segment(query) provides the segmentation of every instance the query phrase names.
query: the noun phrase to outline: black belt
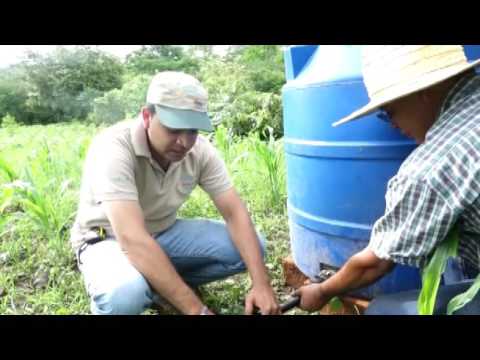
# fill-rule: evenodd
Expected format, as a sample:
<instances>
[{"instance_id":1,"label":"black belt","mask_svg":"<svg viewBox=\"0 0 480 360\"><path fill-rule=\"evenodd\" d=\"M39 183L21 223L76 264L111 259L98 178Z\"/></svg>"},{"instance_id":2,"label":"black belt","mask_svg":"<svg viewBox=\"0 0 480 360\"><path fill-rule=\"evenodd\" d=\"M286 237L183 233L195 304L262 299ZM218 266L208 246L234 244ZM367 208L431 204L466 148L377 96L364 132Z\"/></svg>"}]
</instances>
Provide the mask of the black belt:
<instances>
[{"instance_id":1,"label":"black belt","mask_svg":"<svg viewBox=\"0 0 480 360\"><path fill-rule=\"evenodd\" d=\"M100 227L95 227L97 228L91 229L98 233L99 235L100 236L84 241L83 243L79 248L77 252L77 260L79 265L83 264L82 263L80 259L80 256L83 251L87 248L87 246L95 244L101 241L106 239L106 232L104 228Z\"/></svg>"}]
</instances>

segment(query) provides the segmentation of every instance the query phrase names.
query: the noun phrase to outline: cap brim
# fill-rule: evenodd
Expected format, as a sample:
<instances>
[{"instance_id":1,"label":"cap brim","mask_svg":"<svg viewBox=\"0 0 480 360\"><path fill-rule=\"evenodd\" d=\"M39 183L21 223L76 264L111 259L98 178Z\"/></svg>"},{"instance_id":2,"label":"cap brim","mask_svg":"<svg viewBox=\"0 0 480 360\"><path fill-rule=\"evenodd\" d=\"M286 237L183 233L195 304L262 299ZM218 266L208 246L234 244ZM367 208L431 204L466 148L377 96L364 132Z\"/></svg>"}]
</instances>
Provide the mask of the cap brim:
<instances>
[{"instance_id":1,"label":"cap brim","mask_svg":"<svg viewBox=\"0 0 480 360\"><path fill-rule=\"evenodd\" d=\"M155 105L157 116L162 124L169 128L176 129L195 129L210 132L214 130L210 119L206 113L196 111L179 109L175 109L167 107Z\"/></svg>"},{"instance_id":2,"label":"cap brim","mask_svg":"<svg viewBox=\"0 0 480 360\"><path fill-rule=\"evenodd\" d=\"M437 78L427 79L423 84L419 83L410 85L409 89L395 94L391 94L391 96L374 101L370 101L368 104L345 117L332 124L333 128L369 114L377 110L382 106L404 97L413 93L437 84L449 78L480 65L480 59L472 62L462 67L457 68L450 72L446 72Z\"/></svg>"}]
</instances>

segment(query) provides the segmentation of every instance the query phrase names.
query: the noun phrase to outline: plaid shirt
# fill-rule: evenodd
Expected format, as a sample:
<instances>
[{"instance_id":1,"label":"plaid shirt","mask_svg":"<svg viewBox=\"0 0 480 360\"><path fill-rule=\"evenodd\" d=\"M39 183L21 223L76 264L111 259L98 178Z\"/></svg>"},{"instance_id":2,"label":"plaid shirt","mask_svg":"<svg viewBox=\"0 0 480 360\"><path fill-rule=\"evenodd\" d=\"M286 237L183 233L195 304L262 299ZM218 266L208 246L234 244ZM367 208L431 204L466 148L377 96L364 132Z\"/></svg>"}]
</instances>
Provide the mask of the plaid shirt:
<instances>
[{"instance_id":1,"label":"plaid shirt","mask_svg":"<svg viewBox=\"0 0 480 360\"><path fill-rule=\"evenodd\" d=\"M380 258L389 259L397 263L419 267L423 267L433 254L434 249L442 242L451 228L458 223L460 236L458 253L461 259L471 266L480 269L480 81L480 75L469 74L460 79L448 94L442 106L439 117L426 134L425 142L414 150L401 166L397 174L389 181L386 196L386 212L374 225L368 247Z\"/></svg>"}]
</instances>

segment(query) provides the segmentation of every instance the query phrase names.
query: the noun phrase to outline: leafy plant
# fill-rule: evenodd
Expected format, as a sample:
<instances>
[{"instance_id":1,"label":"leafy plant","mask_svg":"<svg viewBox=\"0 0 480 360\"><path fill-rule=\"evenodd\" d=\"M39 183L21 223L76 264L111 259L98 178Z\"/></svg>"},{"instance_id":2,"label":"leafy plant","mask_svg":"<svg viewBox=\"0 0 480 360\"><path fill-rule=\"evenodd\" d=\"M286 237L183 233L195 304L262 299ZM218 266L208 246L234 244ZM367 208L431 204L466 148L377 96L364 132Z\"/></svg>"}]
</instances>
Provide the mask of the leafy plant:
<instances>
[{"instance_id":1,"label":"leafy plant","mask_svg":"<svg viewBox=\"0 0 480 360\"><path fill-rule=\"evenodd\" d=\"M4 159L0 158L0 170L6 175L9 182L12 182L18 179L18 176L13 169Z\"/></svg>"},{"instance_id":2,"label":"leafy plant","mask_svg":"<svg viewBox=\"0 0 480 360\"><path fill-rule=\"evenodd\" d=\"M480 275L478 275L474 282L467 291L456 296L450 300L447 306L447 315L452 315L453 313L461 308L471 301L476 295L480 289Z\"/></svg>"},{"instance_id":3,"label":"leafy plant","mask_svg":"<svg viewBox=\"0 0 480 360\"><path fill-rule=\"evenodd\" d=\"M457 256L457 251L459 238L457 225L455 227L451 229L446 238L437 248L427 265L422 271L422 288L418 299L417 306L418 313L421 315L432 315L434 311L436 299L441 277L445 270L448 258Z\"/></svg>"}]
</instances>

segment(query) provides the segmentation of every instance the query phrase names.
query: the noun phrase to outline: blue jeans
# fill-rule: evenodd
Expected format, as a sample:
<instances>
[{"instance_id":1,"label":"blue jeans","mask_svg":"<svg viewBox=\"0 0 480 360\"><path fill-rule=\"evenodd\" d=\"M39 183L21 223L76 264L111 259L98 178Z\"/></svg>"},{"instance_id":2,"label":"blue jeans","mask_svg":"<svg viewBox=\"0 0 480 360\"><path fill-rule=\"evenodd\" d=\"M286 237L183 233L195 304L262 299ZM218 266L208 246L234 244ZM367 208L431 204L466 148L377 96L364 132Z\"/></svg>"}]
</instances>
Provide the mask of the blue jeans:
<instances>
[{"instance_id":1,"label":"blue jeans","mask_svg":"<svg viewBox=\"0 0 480 360\"><path fill-rule=\"evenodd\" d=\"M227 277L245 271L246 267L232 241L224 223L211 220L191 220L179 219L167 230L155 236L155 239L168 256L179 274L189 286L194 287ZM86 247L80 255L80 269L82 273L87 291L91 299L91 310L93 314L139 314L151 306L156 294L141 273L131 264L115 239L111 238ZM265 252L265 239L259 234L263 257Z\"/></svg>"}]
</instances>

